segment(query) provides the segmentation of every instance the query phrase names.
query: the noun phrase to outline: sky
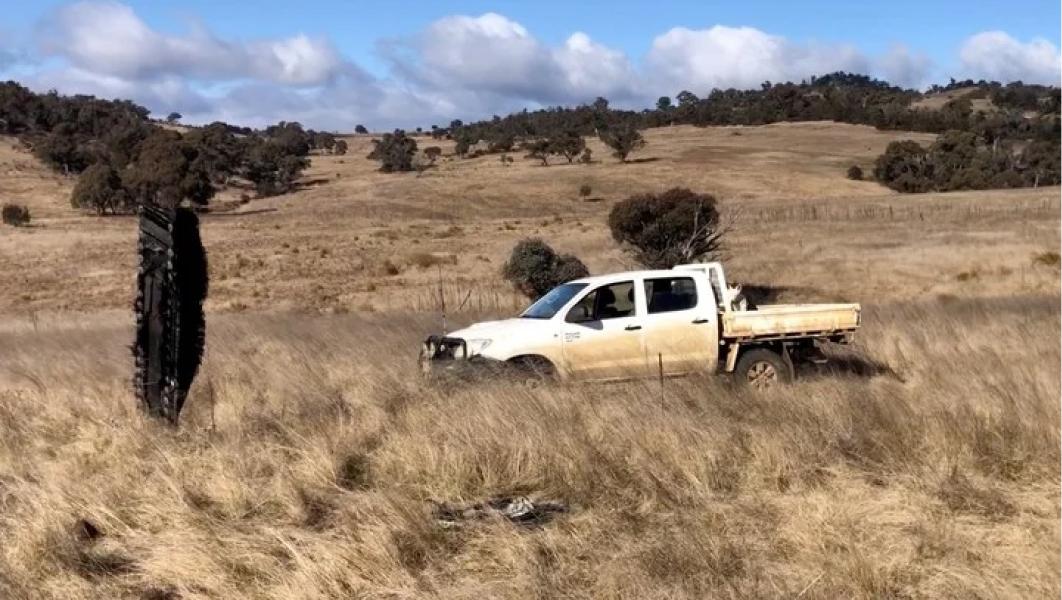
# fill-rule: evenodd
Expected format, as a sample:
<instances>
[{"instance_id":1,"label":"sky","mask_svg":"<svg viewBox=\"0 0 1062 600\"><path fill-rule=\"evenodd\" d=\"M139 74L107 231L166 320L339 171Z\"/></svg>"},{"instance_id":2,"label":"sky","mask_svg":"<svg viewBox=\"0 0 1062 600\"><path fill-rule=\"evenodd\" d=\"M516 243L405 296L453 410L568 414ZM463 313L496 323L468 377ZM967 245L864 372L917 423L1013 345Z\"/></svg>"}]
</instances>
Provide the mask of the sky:
<instances>
[{"instance_id":1,"label":"sky","mask_svg":"<svg viewBox=\"0 0 1062 600\"><path fill-rule=\"evenodd\" d=\"M641 109L685 89L702 96L714 88L756 88L764 81L795 81L836 70L866 73L912 89L963 78L1060 84L1060 2L1027 0L988 3L963 0L864 2L812 0L797 2L688 2L601 0L494 2L291 0L187 0L183 2L94 0L76 2L0 0L0 79L14 79L35 90L133 99L161 117L175 110L189 123L226 122L257 127L287 119L318 129L348 131L360 123L374 130L447 124L453 118L472 120L529 108L586 103L601 95L618 107Z\"/></svg>"}]
</instances>

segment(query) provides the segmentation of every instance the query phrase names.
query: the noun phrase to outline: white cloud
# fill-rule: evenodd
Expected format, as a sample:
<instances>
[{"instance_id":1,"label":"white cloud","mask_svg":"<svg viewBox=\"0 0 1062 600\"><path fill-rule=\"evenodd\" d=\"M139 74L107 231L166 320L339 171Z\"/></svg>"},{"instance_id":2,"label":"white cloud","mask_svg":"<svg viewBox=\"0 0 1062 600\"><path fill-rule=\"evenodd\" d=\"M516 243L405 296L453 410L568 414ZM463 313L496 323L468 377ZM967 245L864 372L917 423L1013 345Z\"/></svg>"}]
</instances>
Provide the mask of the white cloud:
<instances>
[{"instance_id":1,"label":"white cloud","mask_svg":"<svg viewBox=\"0 0 1062 600\"><path fill-rule=\"evenodd\" d=\"M636 62L624 52L595 41L585 32L574 32L561 44L544 43L519 23L497 13L440 18L407 38L380 41L380 51L391 67L385 76L374 76L341 55L328 39L299 33L289 37L251 40L225 39L194 23L178 34L153 29L128 6L112 0L88 0L62 7L48 15L37 28L36 41L44 59L31 60L27 42L13 46L0 29L0 68L16 74L34 89L133 99L159 115L178 110L191 122L222 120L256 127L281 120L298 120L311 127L349 130L357 122L378 129L447 123L451 118L476 119L538 106L585 103L603 95L617 107L648 107L657 96L687 89L701 96L713 88L756 88L763 82L797 81L832 71L872 72L900 85L921 87L933 65L927 57L898 44L882 57L868 57L851 45L795 42L752 27L675 28L656 36L643 60ZM1002 32L985 32L969 38L959 54L963 67L972 76L1058 83L1059 51L1044 39L1021 43Z\"/></svg>"},{"instance_id":2,"label":"white cloud","mask_svg":"<svg viewBox=\"0 0 1062 600\"><path fill-rule=\"evenodd\" d=\"M620 51L611 49L595 42L586 33L576 32L570 36L562 47L553 51L553 60L564 75L568 95L584 101L600 96L622 101L635 98L648 92L640 89L640 79L627 56Z\"/></svg>"},{"instance_id":3,"label":"white cloud","mask_svg":"<svg viewBox=\"0 0 1062 600\"><path fill-rule=\"evenodd\" d=\"M451 16L437 20L420 33L407 40L392 40L383 45L383 51L391 60L395 73L408 78L432 93L447 98L444 104L477 107L483 105L540 105L583 102L598 95L610 95L620 99L633 97L636 76L630 61L622 52L599 45L583 32L573 33L561 47L551 48L536 39L520 24L496 13L487 13L480 16Z\"/></svg>"},{"instance_id":4,"label":"white cloud","mask_svg":"<svg viewBox=\"0 0 1062 600\"><path fill-rule=\"evenodd\" d=\"M37 73L24 82L28 86L39 91L55 89L68 93L86 94L108 99L132 99L150 108L156 113L166 114L172 111L186 113L210 111L210 100L192 89L185 80L174 76L159 77L150 81L134 81L111 75L97 73L77 67L67 67L45 70Z\"/></svg>"},{"instance_id":5,"label":"white cloud","mask_svg":"<svg viewBox=\"0 0 1062 600\"><path fill-rule=\"evenodd\" d=\"M877 69L885 80L894 85L915 89L920 89L928 83L927 78L932 67L932 62L926 54L914 52L906 46L901 44L896 44L879 60Z\"/></svg>"},{"instance_id":6,"label":"white cloud","mask_svg":"<svg viewBox=\"0 0 1062 600\"><path fill-rule=\"evenodd\" d=\"M343 61L329 42L300 34L290 38L242 43L221 40L204 28L198 27L183 35L169 35L155 31L142 21L129 6L111 1L86 1L62 7L41 28L41 47L46 54L62 56L78 68L100 74L138 80L170 76L177 76L213 80L247 77L289 84L311 85L324 83L342 69Z\"/></svg>"},{"instance_id":7,"label":"white cloud","mask_svg":"<svg viewBox=\"0 0 1062 600\"><path fill-rule=\"evenodd\" d=\"M1003 31L985 31L972 36L963 43L959 53L964 75L976 79L981 78L1003 82L1021 80L1027 83L1037 83L1058 85L1062 74L1062 62L1058 47L1044 39L1036 38L1028 42L1020 42Z\"/></svg>"},{"instance_id":8,"label":"white cloud","mask_svg":"<svg viewBox=\"0 0 1062 600\"><path fill-rule=\"evenodd\" d=\"M714 88L753 88L765 81L797 81L836 70L866 72L869 62L853 46L844 45L795 44L782 37L769 34L751 27L730 27L718 25L707 29L693 30L678 26L654 39L646 61L649 79L660 89L673 93L686 89L700 95Z\"/></svg>"}]
</instances>

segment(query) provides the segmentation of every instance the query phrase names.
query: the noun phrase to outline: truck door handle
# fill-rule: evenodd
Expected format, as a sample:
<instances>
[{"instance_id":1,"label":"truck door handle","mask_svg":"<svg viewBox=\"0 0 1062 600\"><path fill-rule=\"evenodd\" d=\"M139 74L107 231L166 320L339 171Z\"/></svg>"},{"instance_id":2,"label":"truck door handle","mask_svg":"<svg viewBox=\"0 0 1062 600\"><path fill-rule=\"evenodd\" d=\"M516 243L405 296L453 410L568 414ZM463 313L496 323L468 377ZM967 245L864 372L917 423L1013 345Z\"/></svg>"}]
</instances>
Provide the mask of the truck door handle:
<instances>
[{"instance_id":1,"label":"truck door handle","mask_svg":"<svg viewBox=\"0 0 1062 600\"><path fill-rule=\"evenodd\" d=\"M627 331L633 331L642 329L643 328L639 325L629 325L625 327L626 332Z\"/></svg>"},{"instance_id":2,"label":"truck door handle","mask_svg":"<svg viewBox=\"0 0 1062 600\"><path fill-rule=\"evenodd\" d=\"M699 318L701 319L696 319L691 322L694 324L701 324L708 323L710 319L704 318Z\"/></svg>"}]
</instances>

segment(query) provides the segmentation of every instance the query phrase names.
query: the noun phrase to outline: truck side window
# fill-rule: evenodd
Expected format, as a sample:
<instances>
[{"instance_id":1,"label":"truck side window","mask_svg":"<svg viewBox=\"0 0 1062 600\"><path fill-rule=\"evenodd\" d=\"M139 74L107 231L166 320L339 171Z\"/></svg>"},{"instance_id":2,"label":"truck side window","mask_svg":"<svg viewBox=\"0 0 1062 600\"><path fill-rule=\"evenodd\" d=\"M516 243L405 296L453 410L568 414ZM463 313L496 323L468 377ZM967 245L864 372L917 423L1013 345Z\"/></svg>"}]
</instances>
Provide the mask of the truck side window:
<instances>
[{"instance_id":1,"label":"truck side window","mask_svg":"<svg viewBox=\"0 0 1062 600\"><path fill-rule=\"evenodd\" d=\"M635 314L634 297L634 285L632 281L604 285L592 291L580 300L567 314L565 320L571 323L594 321L632 316Z\"/></svg>"},{"instance_id":2,"label":"truck side window","mask_svg":"<svg viewBox=\"0 0 1062 600\"><path fill-rule=\"evenodd\" d=\"M569 323L577 323L593 321L594 306L596 301L597 293L597 289L589 293L577 302L569 311L565 317L565 321Z\"/></svg>"},{"instance_id":3,"label":"truck side window","mask_svg":"<svg viewBox=\"0 0 1062 600\"><path fill-rule=\"evenodd\" d=\"M631 316L635 315L634 296L634 288L632 280L604 286L596 290L597 298L595 305L595 320L601 320Z\"/></svg>"},{"instance_id":4,"label":"truck side window","mask_svg":"<svg viewBox=\"0 0 1062 600\"><path fill-rule=\"evenodd\" d=\"M697 295L695 282L692 278L684 277L664 278L646 279L644 283L646 296L648 303L648 313L653 314L686 310L693 308L697 305Z\"/></svg>"}]
</instances>

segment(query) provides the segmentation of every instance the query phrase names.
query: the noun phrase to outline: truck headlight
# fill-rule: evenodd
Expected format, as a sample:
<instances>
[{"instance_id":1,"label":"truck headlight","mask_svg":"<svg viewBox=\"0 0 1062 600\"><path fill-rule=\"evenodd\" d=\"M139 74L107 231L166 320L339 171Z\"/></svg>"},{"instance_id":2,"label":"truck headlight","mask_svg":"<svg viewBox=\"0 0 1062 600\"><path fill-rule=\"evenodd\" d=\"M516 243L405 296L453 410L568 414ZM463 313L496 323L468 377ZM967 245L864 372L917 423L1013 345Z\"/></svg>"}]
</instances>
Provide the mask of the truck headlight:
<instances>
[{"instance_id":1,"label":"truck headlight","mask_svg":"<svg viewBox=\"0 0 1062 600\"><path fill-rule=\"evenodd\" d=\"M466 343L468 355L466 358L479 354L484 350L492 343L492 339L468 339Z\"/></svg>"}]
</instances>

